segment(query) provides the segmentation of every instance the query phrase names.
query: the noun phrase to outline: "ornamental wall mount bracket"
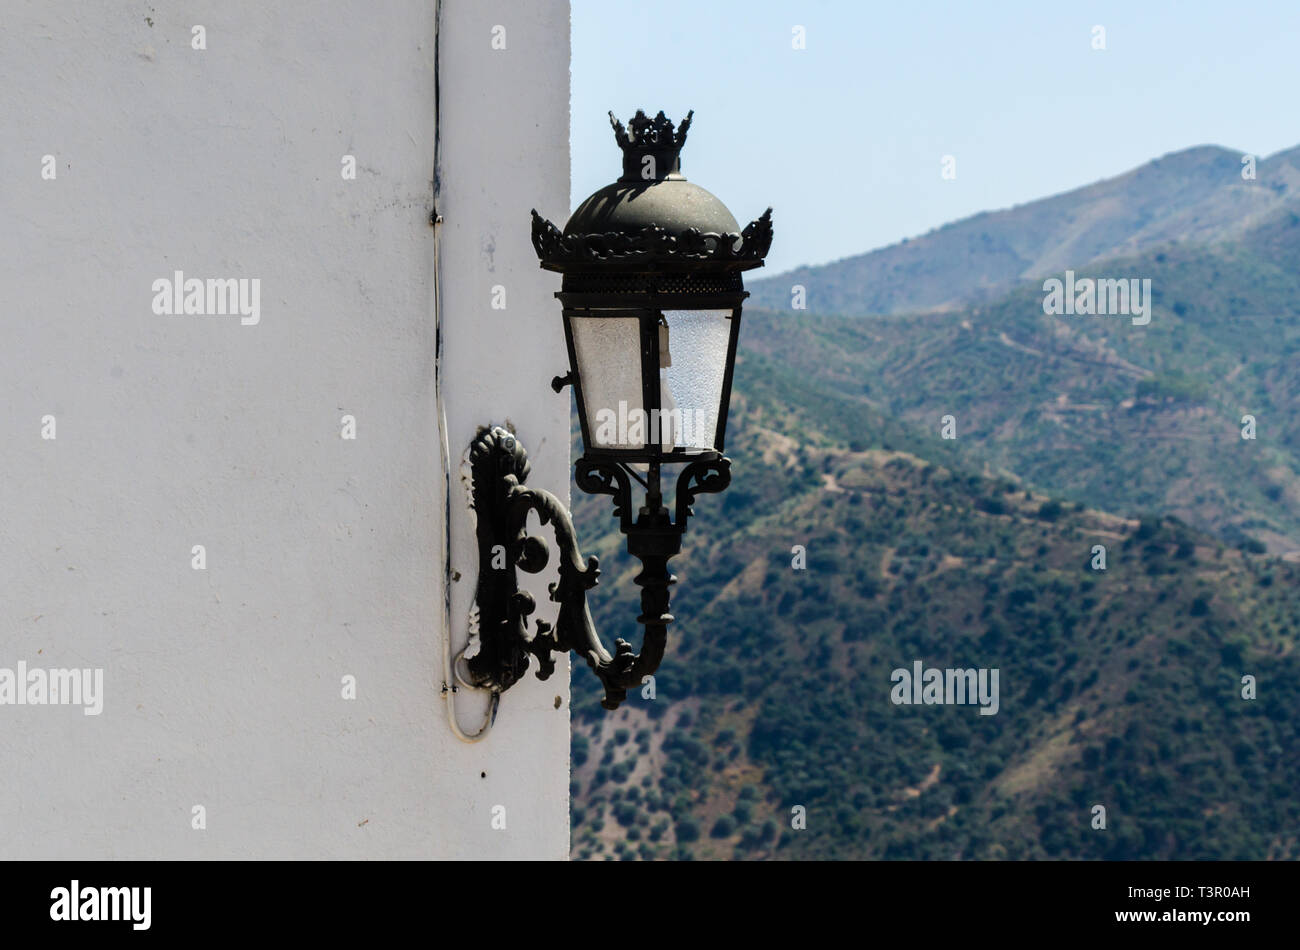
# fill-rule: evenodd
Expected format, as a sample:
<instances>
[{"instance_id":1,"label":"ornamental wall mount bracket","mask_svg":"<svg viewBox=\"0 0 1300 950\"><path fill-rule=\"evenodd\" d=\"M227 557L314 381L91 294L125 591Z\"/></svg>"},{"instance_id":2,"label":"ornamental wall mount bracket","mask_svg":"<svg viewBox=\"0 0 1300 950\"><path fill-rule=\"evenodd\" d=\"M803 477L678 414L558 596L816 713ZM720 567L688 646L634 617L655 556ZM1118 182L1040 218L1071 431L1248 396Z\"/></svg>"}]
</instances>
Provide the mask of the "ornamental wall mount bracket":
<instances>
[{"instance_id":1,"label":"ornamental wall mount bracket","mask_svg":"<svg viewBox=\"0 0 1300 950\"><path fill-rule=\"evenodd\" d=\"M669 592L676 579L667 569L668 560L678 554L693 502L699 494L721 492L729 485L730 460L714 452L688 463L678 474L673 511L663 504L656 479L647 485L647 502L633 518L630 475L627 465L582 457L575 466L575 482L585 493L611 495L630 553L639 558L644 568L634 581L641 589L641 613L637 619L646 628L640 654L626 640L616 640L614 653L606 649L594 627L586 599L587 591L596 586L600 574L597 557L582 558L570 512L552 492L526 485L530 469L527 452L515 434L500 426L481 426L467 453L469 500L476 517L479 568L474 613L478 617L465 658L472 684L501 693L520 680L528 669L530 656L537 658L537 677L545 681L556 669L552 654L573 650L586 659L605 687L604 708L614 709L659 666L665 650L668 626L673 622ZM549 585L550 600L559 606L554 624L538 618L530 631L528 618L537 610L533 596L519 587L516 569L535 574L547 567L551 550L544 539L527 534L528 512L535 512L542 525L551 525L559 551L558 580Z\"/></svg>"}]
</instances>

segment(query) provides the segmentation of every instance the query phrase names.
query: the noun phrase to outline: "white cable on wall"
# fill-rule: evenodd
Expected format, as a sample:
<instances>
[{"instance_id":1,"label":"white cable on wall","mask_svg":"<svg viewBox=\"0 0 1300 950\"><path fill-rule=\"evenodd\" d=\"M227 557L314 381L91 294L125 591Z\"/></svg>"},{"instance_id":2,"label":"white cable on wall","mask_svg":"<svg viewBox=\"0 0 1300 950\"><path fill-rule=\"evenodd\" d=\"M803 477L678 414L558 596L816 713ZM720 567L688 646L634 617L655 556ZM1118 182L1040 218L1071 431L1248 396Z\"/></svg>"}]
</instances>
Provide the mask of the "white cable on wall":
<instances>
[{"instance_id":1,"label":"white cable on wall","mask_svg":"<svg viewBox=\"0 0 1300 950\"><path fill-rule=\"evenodd\" d=\"M441 170L441 134L440 69L439 51L442 27L442 1L438 0L435 7L434 81L435 87L434 208L431 219L434 230L434 261L435 395L441 465L444 481L444 508L441 559L443 570L443 676L441 689L446 705L449 726L454 735L463 742L474 743L485 738L495 720L500 696L499 691L482 689L461 679L452 658L451 563L451 507L452 489L451 466L446 417L442 393L443 340L441 314L441 255L440 236L443 219L440 210ZM482 724L476 732L467 735L460 727L457 719L455 698L461 686L492 693L491 700Z\"/></svg>"}]
</instances>

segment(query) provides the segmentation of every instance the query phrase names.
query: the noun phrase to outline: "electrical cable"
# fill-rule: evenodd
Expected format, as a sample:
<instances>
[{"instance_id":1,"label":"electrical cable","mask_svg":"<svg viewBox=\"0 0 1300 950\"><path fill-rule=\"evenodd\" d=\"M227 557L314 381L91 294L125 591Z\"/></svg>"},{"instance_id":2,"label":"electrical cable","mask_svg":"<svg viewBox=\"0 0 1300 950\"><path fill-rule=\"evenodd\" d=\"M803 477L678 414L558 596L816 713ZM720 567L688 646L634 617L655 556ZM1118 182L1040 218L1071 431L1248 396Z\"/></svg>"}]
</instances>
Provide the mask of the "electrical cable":
<instances>
[{"instance_id":1,"label":"electrical cable","mask_svg":"<svg viewBox=\"0 0 1300 950\"><path fill-rule=\"evenodd\" d=\"M441 691L445 701L450 729L459 740L473 744L485 738L495 721L500 701L500 690L481 688L465 680L460 675L459 664L465 653L463 648L452 660L451 561L451 509L452 487L451 466L446 417L442 394L443 342L441 314L441 276L442 262L440 237L443 220L440 210L441 182L441 133L440 50L442 26L442 0L435 3L434 88L435 102L433 209L430 222L434 228L433 269L435 347L435 396L441 465L444 479L444 510L441 560L443 568L443 677ZM468 735L461 729L456 716L455 698L461 687L492 693L489 708L478 731Z\"/></svg>"}]
</instances>

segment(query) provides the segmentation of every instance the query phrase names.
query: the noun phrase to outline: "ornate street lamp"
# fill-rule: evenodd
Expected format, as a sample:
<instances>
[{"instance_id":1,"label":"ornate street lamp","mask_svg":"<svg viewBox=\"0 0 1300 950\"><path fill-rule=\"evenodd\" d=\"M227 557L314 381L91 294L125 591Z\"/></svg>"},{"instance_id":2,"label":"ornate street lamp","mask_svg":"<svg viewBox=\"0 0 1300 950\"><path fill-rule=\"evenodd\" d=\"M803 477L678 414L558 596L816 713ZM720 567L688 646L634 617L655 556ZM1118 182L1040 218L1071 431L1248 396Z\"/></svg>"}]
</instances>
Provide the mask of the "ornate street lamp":
<instances>
[{"instance_id":1,"label":"ornate street lamp","mask_svg":"<svg viewBox=\"0 0 1300 950\"><path fill-rule=\"evenodd\" d=\"M545 679L554 669L551 652L579 651L605 686L604 707L613 709L661 663L671 616L667 561L679 553L694 497L726 489L731 461L722 455L744 291L741 272L761 266L772 241L771 208L742 230L718 198L682 177L679 158L693 112L676 128L661 112L652 120L639 110L626 127L609 114L623 157L623 177L585 199L562 231L532 211L532 240L543 268L564 274L559 297L571 369L551 383L555 391L573 385L585 449L575 468L575 482L586 493L610 495L630 552L642 561L640 622L646 629L640 654L622 639L611 656L594 630L585 596L599 575L596 557L583 562L568 511L550 492L526 487L528 456L514 435L499 427L483 428L470 448L469 463L480 550L477 630L465 655L472 685L503 691L525 674L530 653L539 659L538 677ZM529 593L518 589L513 567L539 572L549 559L545 542L524 532L529 509L554 526L561 557L558 582L550 586L550 598L561 606L554 627L540 619L530 636L526 619L535 606ZM681 463L671 509L661 491L661 467ZM632 482L645 488L644 504L633 510Z\"/></svg>"}]
</instances>

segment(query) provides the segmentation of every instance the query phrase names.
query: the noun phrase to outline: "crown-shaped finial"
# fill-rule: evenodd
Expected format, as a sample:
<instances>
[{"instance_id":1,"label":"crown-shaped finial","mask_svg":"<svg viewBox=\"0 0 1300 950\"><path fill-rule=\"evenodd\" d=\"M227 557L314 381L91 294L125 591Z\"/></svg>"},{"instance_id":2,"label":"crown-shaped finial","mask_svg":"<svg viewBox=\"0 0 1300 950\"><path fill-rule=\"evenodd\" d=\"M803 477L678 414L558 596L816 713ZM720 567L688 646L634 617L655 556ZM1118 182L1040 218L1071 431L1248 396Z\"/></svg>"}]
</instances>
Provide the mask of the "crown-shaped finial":
<instances>
[{"instance_id":1,"label":"crown-shaped finial","mask_svg":"<svg viewBox=\"0 0 1300 950\"><path fill-rule=\"evenodd\" d=\"M677 127L661 111L651 120L643 110L638 110L626 128L610 111L609 116L616 140L623 154L623 175L620 182L652 182L672 178L680 179L680 151L685 142L693 115L692 109Z\"/></svg>"},{"instance_id":2,"label":"crown-shaped finial","mask_svg":"<svg viewBox=\"0 0 1300 950\"><path fill-rule=\"evenodd\" d=\"M643 110L638 110L625 129L624 125L610 111L609 116L619 146L626 152L630 150L643 151L660 151L668 149L679 149L684 145L693 115L692 109L677 128L662 110L651 120Z\"/></svg>"}]
</instances>

